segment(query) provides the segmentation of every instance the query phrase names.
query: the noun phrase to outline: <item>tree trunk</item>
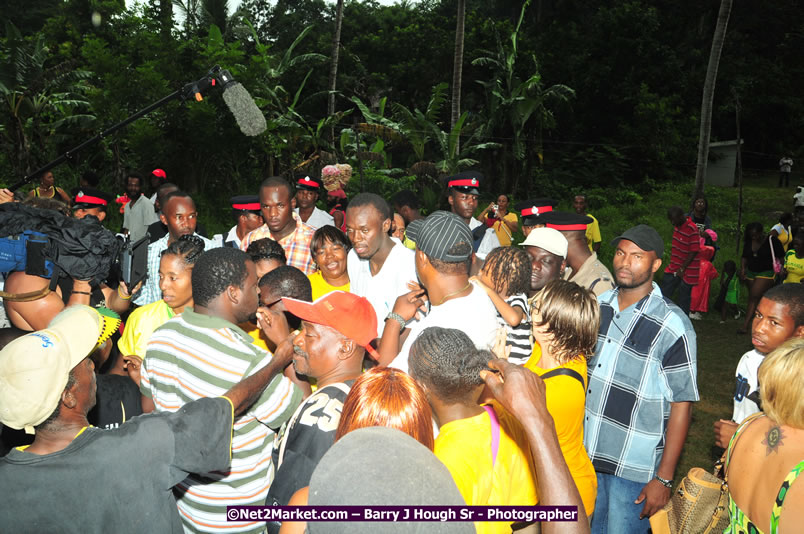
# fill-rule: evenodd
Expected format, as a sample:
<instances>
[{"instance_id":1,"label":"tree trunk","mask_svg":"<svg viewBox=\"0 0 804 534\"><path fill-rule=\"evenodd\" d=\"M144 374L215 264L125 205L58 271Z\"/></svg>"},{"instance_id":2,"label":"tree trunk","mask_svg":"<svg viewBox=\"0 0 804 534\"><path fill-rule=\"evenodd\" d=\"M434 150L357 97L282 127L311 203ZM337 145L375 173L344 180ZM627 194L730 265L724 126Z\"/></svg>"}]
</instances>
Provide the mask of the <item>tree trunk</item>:
<instances>
[{"instance_id":1,"label":"tree trunk","mask_svg":"<svg viewBox=\"0 0 804 534\"><path fill-rule=\"evenodd\" d=\"M454 58L452 89L451 116L450 128L454 127L461 115L460 109L460 105L462 78L462 71L464 40L465 8L465 0L458 0L457 11L457 18L455 39ZM456 154L460 153L460 139L458 139L456 145Z\"/></svg>"},{"instance_id":2,"label":"tree trunk","mask_svg":"<svg viewBox=\"0 0 804 534\"><path fill-rule=\"evenodd\" d=\"M333 35L333 39L331 55L331 61L329 77L329 89L327 114L330 118L335 112L335 95L339 54L340 39L343 13L343 0L338 0L336 10L336 24L335 31ZM335 146L335 129L333 124L330 129L330 140Z\"/></svg>"},{"instance_id":3,"label":"tree trunk","mask_svg":"<svg viewBox=\"0 0 804 534\"><path fill-rule=\"evenodd\" d=\"M693 195L693 199L703 194L710 142L712 106L718 68L732 5L732 0L721 0L717 23L713 38L702 98L699 139L698 152L696 168L695 189Z\"/></svg>"},{"instance_id":4,"label":"tree trunk","mask_svg":"<svg viewBox=\"0 0 804 534\"><path fill-rule=\"evenodd\" d=\"M740 232L742 219L743 197L742 163L741 152L741 143L740 116L741 106L738 93L733 87L732 92L735 102L735 110L736 132L737 143L736 152L736 167L735 171L737 180L737 185L739 189L738 197L737 216L737 229L735 254L739 254L741 241L741 236Z\"/></svg>"},{"instance_id":5,"label":"tree trunk","mask_svg":"<svg viewBox=\"0 0 804 534\"><path fill-rule=\"evenodd\" d=\"M173 0L159 0L159 7L160 33L163 39L170 40L173 26L173 13L172 9L173 5Z\"/></svg>"}]
</instances>

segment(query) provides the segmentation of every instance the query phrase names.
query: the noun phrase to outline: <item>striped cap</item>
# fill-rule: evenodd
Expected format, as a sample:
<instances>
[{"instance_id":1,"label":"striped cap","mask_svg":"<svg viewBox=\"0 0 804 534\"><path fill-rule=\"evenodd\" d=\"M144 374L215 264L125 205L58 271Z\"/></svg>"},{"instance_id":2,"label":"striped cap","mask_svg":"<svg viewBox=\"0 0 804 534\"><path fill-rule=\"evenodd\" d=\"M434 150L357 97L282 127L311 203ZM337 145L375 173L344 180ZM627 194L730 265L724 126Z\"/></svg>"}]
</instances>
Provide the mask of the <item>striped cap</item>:
<instances>
[{"instance_id":1,"label":"striped cap","mask_svg":"<svg viewBox=\"0 0 804 534\"><path fill-rule=\"evenodd\" d=\"M431 258L450 263L465 261L471 256L473 249L473 237L468 225L459 217L451 212L437 211L427 217L419 229L416 241L417 248Z\"/></svg>"}]
</instances>

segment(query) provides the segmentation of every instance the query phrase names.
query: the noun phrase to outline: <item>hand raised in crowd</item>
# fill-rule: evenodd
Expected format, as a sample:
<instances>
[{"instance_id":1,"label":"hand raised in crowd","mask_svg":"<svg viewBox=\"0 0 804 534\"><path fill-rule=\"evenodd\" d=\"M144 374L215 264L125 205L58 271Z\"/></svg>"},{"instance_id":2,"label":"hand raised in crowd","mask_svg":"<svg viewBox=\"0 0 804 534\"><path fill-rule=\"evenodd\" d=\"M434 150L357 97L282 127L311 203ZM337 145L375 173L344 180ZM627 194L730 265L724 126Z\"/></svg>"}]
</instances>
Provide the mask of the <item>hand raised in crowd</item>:
<instances>
[{"instance_id":1,"label":"hand raised in crowd","mask_svg":"<svg viewBox=\"0 0 804 534\"><path fill-rule=\"evenodd\" d=\"M296 330L291 332L282 340L278 343L276 349L273 354L273 358L284 367L288 367L293 358L293 341L300 331Z\"/></svg>"},{"instance_id":2,"label":"hand raised in crowd","mask_svg":"<svg viewBox=\"0 0 804 534\"><path fill-rule=\"evenodd\" d=\"M420 287L400 296L396 300L392 311L400 316L406 321L410 321L414 318L421 319L427 312L426 304L427 298L425 290Z\"/></svg>"},{"instance_id":3,"label":"hand raised in crowd","mask_svg":"<svg viewBox=\"0 0 804 534\"><path fill-rule=\"evenodd\" d=\"M546 391L544 381L536 374L525 368L500 359L490 361L488 365L493 371L482 370L480 374L488 388L502 405L508 411L525 426L527 422L539 422L553 424L552 417L546 407Z\"/></svg>"},{"instance_id":4,"label":"hand raised in crowd","mask_svg":"<svg viewBox=\"0 0 804 534\"><path fill-rule=\"evenodd\" d=\"M494 344L492 348L492 353L498 358L502 360L508 360L511 352L511 346L507 344L508 335L506 327L499 327L496 332Z\"/></svg>"},{"instance_id":5,"label":"hand raised in crowd","mask_svg":"<svg viewBox=\"0 0 804 534\"><path fill-rule=\"evenodd\" d=\"M140 387L142 359L136 355L125 355L123 358L123 368L134 383L139 387Z\"/></svg>"},{"instance_id":6,"label":"hand raised in crowd","mask_svg":"<svg viewBox=\"0 0 804 534\"><path fill-rule=\"evenodd\" d=\"M281 343L287 339L291 332L284 312L280 311L275 311L267 307L260 306L257 311L257 323L268 339L278 347Z\"/></svg>"},{"instance_id":7,"label":"hand raised in crowd","mask_svg":"<svg viewBox=\"0 0 804 534\"><path fill-rule=\"evenodd\" d=\"M720 419L714 423L715 445L722 448L727 448L732 437L738 428L738 424L733 421Z\"/></svg>"},{"instance_id":8,"label":"hand raised in crowd","mask_svg":"<svg viewBox=\"0 0 804 534\"><path fill-rule=\"evenodd\" d=\"M142 288L144 281L140 281L134 288L131 292L130 292L126 283L120 280L118 287L118 292L121 298L126 299L130 299L132 295L136 294Z\"/></svg>"},{"instance_id":9,"label":"hand raised in crowd","mask_svg":"<svg viewBox=\"0 0 804 534\"><path fill-rule=\"evenodd\" d=\"M0 204L2 204L14 201L14 196L13 192L6 188L0 188Z\"/></svg>"}]
</instances>

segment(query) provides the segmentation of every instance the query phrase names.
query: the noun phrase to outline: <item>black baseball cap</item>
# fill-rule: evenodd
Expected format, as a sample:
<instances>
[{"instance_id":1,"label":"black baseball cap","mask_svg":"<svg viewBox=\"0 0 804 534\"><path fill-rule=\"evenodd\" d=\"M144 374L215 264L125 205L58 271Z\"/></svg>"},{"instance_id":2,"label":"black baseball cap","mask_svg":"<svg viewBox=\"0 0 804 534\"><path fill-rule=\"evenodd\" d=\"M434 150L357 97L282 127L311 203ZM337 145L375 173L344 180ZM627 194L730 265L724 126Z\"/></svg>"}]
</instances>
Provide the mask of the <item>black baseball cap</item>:
<instances>
[{"instance_id":1,"label":"black baseball cap","mask_svg":"<svg viewBox=\"0 0 804 534\"><path fill-rule=\"evenodd\" d=\"M641 224L627 230L611 242L612 246L616 246L621 239L625 239L631 241L644 251L654 251L658 258L662 258L664 250L664 243L661 237L655 229L645 224Z\"/></svg>"}]
</instances>

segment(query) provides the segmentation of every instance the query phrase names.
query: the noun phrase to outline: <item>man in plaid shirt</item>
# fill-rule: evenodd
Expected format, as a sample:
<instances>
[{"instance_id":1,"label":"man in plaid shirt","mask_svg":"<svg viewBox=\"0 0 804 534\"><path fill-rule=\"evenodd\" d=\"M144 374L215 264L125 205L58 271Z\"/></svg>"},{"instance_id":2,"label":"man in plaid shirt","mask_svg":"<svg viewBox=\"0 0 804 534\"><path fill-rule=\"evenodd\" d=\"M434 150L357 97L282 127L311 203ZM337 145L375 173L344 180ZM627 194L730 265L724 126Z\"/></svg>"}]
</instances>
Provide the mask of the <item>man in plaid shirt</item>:
<instances>
[{"instance_id":1,"label":"man in plaid shirt","mask_svg":"<svg viewBox=\"0 0 804 534\"><path fill-rule=\"evenodd\" d=\"M298 215L294 212L292 202L294 195L291 185L284 179L280 177L270 177L263 181L260 191L261 214L265 224L249 233L241 243L241 248L244 252L252 242L264 238L270 238L278 242L285 251L288 265L298 268L307 275L311 274L315 271L314 264L311 254L310 245L315 229L301 221Z\"/></svg>"},{"instance_id":2,"label":"man in plaid shirt","mask_svg":"<svg viewBox=\"0 0 804 534\"><path fill-rule=\"evenodd\" d=\"M598 491L591 525L592 532L643 533L649 529L648 521L641 521L662 508L669 499L673 476L690 425L692 404L699 399L696 381L696 336L688 317L674 304L663 296L652 275L661 267L664 244L658 233L650 226L640 225L628 230L612 242L616 248L613 263L617 287L597 297L601 310L601 323L596 352L590 362L584 431L584 444L597 473Z\"/></svg>"}]
</instances>

